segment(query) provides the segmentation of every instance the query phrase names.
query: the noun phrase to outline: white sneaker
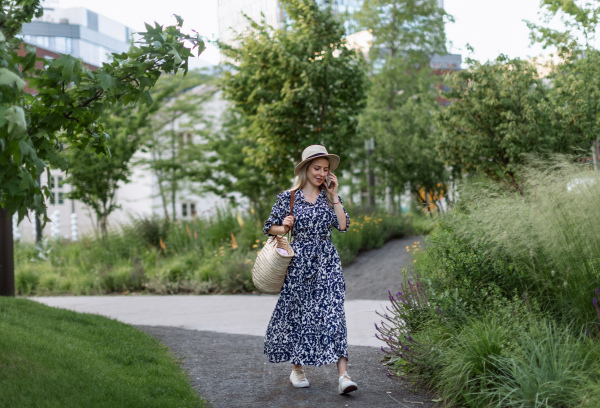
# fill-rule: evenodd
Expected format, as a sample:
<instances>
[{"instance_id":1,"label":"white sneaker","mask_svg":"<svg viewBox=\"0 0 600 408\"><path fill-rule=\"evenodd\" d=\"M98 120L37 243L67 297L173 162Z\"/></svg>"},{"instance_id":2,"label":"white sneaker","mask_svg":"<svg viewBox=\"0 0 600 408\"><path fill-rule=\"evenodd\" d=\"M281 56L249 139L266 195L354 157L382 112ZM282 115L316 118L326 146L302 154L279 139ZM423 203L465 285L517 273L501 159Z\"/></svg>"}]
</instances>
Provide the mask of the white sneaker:
<instances>
[{"instance_id":1,"label":"white sneaker","mask_svg":"<svg viewBox=\"0 0 600 408\"><path fill-rule=\"evenodd\" d=\"M293 369L291 374L290 376L290 380L294 387L300 388L304 388L309 387L309 383L304 372L303 367L299 367L301 368Z\"/></svg>"},{"instance_id":2,"label":"white sneaker","mask_svg":"<svg viewBox=\"0 0 600 408\"><path fill-rule=\"evenodd\" d=\"M338 388L339 394L346 394L357 390L358 388L356 383L352 381L349 375L348 375L346 371L339 379L339 384Z\"/></svg>"}]
</instances>

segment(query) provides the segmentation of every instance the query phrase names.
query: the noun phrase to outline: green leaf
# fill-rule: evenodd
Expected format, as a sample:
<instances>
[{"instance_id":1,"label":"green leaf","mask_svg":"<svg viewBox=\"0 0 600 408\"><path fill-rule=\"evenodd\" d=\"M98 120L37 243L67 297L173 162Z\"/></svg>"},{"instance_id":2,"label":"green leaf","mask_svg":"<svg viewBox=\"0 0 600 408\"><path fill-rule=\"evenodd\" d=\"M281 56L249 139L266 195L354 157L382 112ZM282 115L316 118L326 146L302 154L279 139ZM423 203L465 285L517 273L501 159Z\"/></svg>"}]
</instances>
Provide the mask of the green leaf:
<instances>
[{"instance_id":1,"label":"green leaf","mask_svg":"<svg viewBox=\"0 0 600 408\"><path fill-rule=\"evenodd\" d=\"M25 174L21 176L21 180L19 184L19 190L22 191L27 191L28 187L31 185L33 180L29 174Z\"/></svg>"},{"instance_id":2,"label":"green leaf","mask_svg":"<svg viewBox=\"0 0 600 408\"><path fill-rule=\"evenodd\" d=\"M115 78L109 74L103 71L100 71L96 73L96 78L97 78L102 89L108 91L112 90L116 87L117 83L117 82L116 78Z\"/></svg>"},{"instance_id":3,"label":"green leaf","mask_svg":"<svg viewBox=\"0 0 600 408\"><path fill-rule=\"evenodd\" d=\"M73 57L71 57L66 60L63 66L62 73L62 77L63 81L70 81L71 78L73 74L74 68L77 62Z\"/></svg>"},{"instance_id":4,"label":"green leaf","mask_svg":"<svg viewBox=\"0 0 600 408\"><path fill-rule=\"evenodd\" d=\"M5 110L4 117L8 122L8 133L16 137L22 136L26 133L27 129L24 110L18 106L12 106Z\"/></svg>"},{"instance_id":5,"label":"green leaf","mask_svg":"<svg viewBox=\"0 0 600 408\"><path fill-rule=\"evenodd\" d=\"M6 68L0 68L0 85L10 85L14 84L19 90L23 90L26 84L26 82L22 79L15 73L11 71Z\"/></svg>"},{"instance_id":6,"label":"green leaf","mask_svg":"<svg viewBox=\"0 0 600 408\"><path fill-rule=\"evenodd\" d=\"M175 63L178 65L181 64L182 60L177 50L173 49L172 50L168 52L168 54L173 55Z\"/></svg>"},{"instance_id":7,"label":"green leaf","mask_svg":"<svg viewBox=\"0 0 600 408\"><path fill-rule=\"evenodd\" d=\"M140 97L140 102L143 103L148 106L152 105L153 101L153 99L149 91L146 91L142 93Z\"/></svg>"},{"instance_id":8,"label":"green leaf","mask_svg":"<svg viewBox=\"0 0 600 408\"><path fill-rule=\"evenodd\" d=\"M197 39L198 46L197 56L201 56L199 55L204 51L206 47L204 42L198 34Z\"/></svg>"},{"instance_id":9,"label":"green leaf","mask_svg":"<svg viewBox=\"0 0 600 408\"><path fill-rule=\"evenodd\" d=\"M180 15L174 14L174 18L175 17L177 21L177 25L178 27L182 27L183 23L183 19L179 16Z\"/></svg>"},{"instance_id":10,"label":"green leaf","mask_svg":"<svg viewBox=\"0 0 600 408\"><path fill-rule=\"evenodd\" d=\"M46 167L46 163L42 160L38 158L37 158L33 161L36 168L37 173L41 174Z\"/></svg>"},{"instance_id":11,"label":"green leaf","mask_svg":"<svg viewBox=\"0 0 600 408\"><path fill-rule=\"evenodd\" d=\"M23 157L26 156L36 157L35 151L32 146L31 144L24 140L19 141L19 147L21 151L21 154Z\"/></svg>"}]
</instances>

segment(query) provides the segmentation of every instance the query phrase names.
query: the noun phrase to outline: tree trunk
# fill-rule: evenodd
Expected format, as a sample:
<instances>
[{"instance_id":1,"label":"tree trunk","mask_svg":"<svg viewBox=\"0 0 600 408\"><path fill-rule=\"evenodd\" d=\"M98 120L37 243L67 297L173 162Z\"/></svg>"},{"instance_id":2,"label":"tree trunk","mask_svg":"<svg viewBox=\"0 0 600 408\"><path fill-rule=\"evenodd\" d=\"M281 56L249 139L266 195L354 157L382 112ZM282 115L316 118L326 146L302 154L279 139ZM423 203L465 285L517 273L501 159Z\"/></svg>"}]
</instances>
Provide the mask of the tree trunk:
<instances>
[{"instance_id":1,"label":"tree trunk","mask_svg":"<svg viewBox=\"0 0 600 408\"><path fill-rule=\"evenodd\" d=\"M385 182L386 185L385 190L385 201L386 205L385 205L387 213L392 213L393 209L392 193L392 189L390 185L389 175L387 169L385 172L386 179Z\"/></svg>"},{"instance_id":2,"label":"tree trunk","mask_svg":"<svg viewBox=\"0 0 600 408\"><path fill-rule=\"evenodd\" d=\"M173 221L176 221L177 217L176 216L176 187L175 176L173 177L172 190L172 198L171 196L172 202L172 217Z\"/></svg>"},{"instance_id":3,"label":"tree trunk","mask_svg":"<svg viewBox=\"0 0 600 408\"><path fill-rule=\"evenodd\" d=\"M372 210L375 210L376 206L375 195L375 175L373 169L371 168L368 175L369 184L368 189L369 187L369 205Z\"/></svg>"},{"instance_id":4,"label":"tree trunk","mask_svg":"<svg viewBox=\"0 0 600 408\"><path fill-rule=\"evenodd\" d=\"M42 233L41 220L39 215L37 213L35 216L35 220L36 238L36 243L38 243L42 241Z\"/></svg>"},{"instance_id":5,"label":"tree trunk","mask_svg":"<svg viewBox=\"0 0 600 408\"><path fill-rule=\"evenodd\" d=\"M175 117L173 117L172 124L172 135L171 158L172 163L171 174L171 188L172 210L172 218L174 222L177 220L176 214L176 191L177 187L176 182L176 174L175 165L177 158L177 151L175 125Z\"/></svg>"},{"instance_id":6,"label":"tree trunk","mask_svg":"<svg viewBox=\"0 0 600 408\"><path fill-rule=\"evenodd\" d=\"M15 296L14 271L13 233L12 224L12 215L0 207L0 296Z\"/></svg>"},{"instance_id":7,"label":"tree trunk","mask_svg":"<svg viewBox=\"0 0 600 408\"><path fill-rule=\"evenodd\" d=\"M38 243L42 241L42 233L41 220L39 214L35 213L35 219L36 239L36 243ZM41 186L41 178L42 177L38 176L37 181L39 186Z\"/></svg>"},{"instance_id":8,"label":"tree trunk","mask_svg":"<svg viewBox=\"0 0 600 408\"><path fill-rule=\"evenodd\" d=\"M105 214L101 215L97 214L98 218L99 227L103 243L108 243L108 232L107 227L108 221L107 217L109 217Z\"/></svg>"},{"instance_id":9,"label":"tree trunk","mask_svg":"<svg viewBox=\"0 0 600 408\"><path fill-rule=\"evenodd\" d=\"M599 144L599 140L600 139L596 138L593 143L592 152L593 167L594 171L598 171L598 160Z\"/></svg>"}]
</instances>

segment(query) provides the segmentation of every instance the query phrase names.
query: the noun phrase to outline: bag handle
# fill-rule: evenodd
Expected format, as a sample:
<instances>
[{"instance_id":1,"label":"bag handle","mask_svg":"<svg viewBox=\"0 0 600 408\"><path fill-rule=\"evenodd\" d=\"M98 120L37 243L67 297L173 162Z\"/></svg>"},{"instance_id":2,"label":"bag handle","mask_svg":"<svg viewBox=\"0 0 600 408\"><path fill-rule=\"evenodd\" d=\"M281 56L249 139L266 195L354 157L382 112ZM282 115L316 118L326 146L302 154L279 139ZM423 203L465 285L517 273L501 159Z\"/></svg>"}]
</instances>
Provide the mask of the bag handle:
<instances>
[{"instance_id":1,"label":"bag handle","mask_svg":"<svg viewBox=\"0 0 600 408\"><path fill-rule=\"evenodd\" d=\"M292 190L294 191L291 191L290 210L290 215L293 215L293 209L295 198L295 194L296 190ZM292 226L288 232L288 241L291 242L291 235L293 228L293 224Z\"/></svg>"}]
</instances>

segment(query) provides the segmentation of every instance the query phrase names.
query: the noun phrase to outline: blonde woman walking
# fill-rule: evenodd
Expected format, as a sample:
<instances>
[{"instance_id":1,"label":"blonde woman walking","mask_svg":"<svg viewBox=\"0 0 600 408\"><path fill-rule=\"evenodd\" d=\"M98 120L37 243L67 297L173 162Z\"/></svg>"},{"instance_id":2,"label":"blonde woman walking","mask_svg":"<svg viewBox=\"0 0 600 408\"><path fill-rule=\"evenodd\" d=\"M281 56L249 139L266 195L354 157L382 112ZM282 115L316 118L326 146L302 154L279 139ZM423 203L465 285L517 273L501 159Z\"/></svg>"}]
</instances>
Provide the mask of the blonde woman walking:
<instances>
[{"instance_id":1,"label":"blonde woman walking","mask_svg":"<svg viewBox=\"0 0 600 408\"><path fill-rule=\"evenodd\" d=\"M264 233L270 235L280 235L292 230L294 257L290 263L282 290L268 327L265 339L265 351L270 361L276 363L289 361L293 364L290 380L294 387L304 388L310 385L302 366L309 365L317 366L334 363L338 366L338 393L343 394L357 390L357 384L351 380L347 372L348 351L346 321L344 312L345 284L340 258L331 240L331 233L333 228L346 233L350 220L338 194L338 179L332 172L338 167L340 159L337 155L329 154L323 145L311 145L303 151L301 160L295 168L296 179L291 190L278 194L270 216L264 226ZM290 213L291 191L295 191L293 217Z\"/></svg>"}]
</instances>

